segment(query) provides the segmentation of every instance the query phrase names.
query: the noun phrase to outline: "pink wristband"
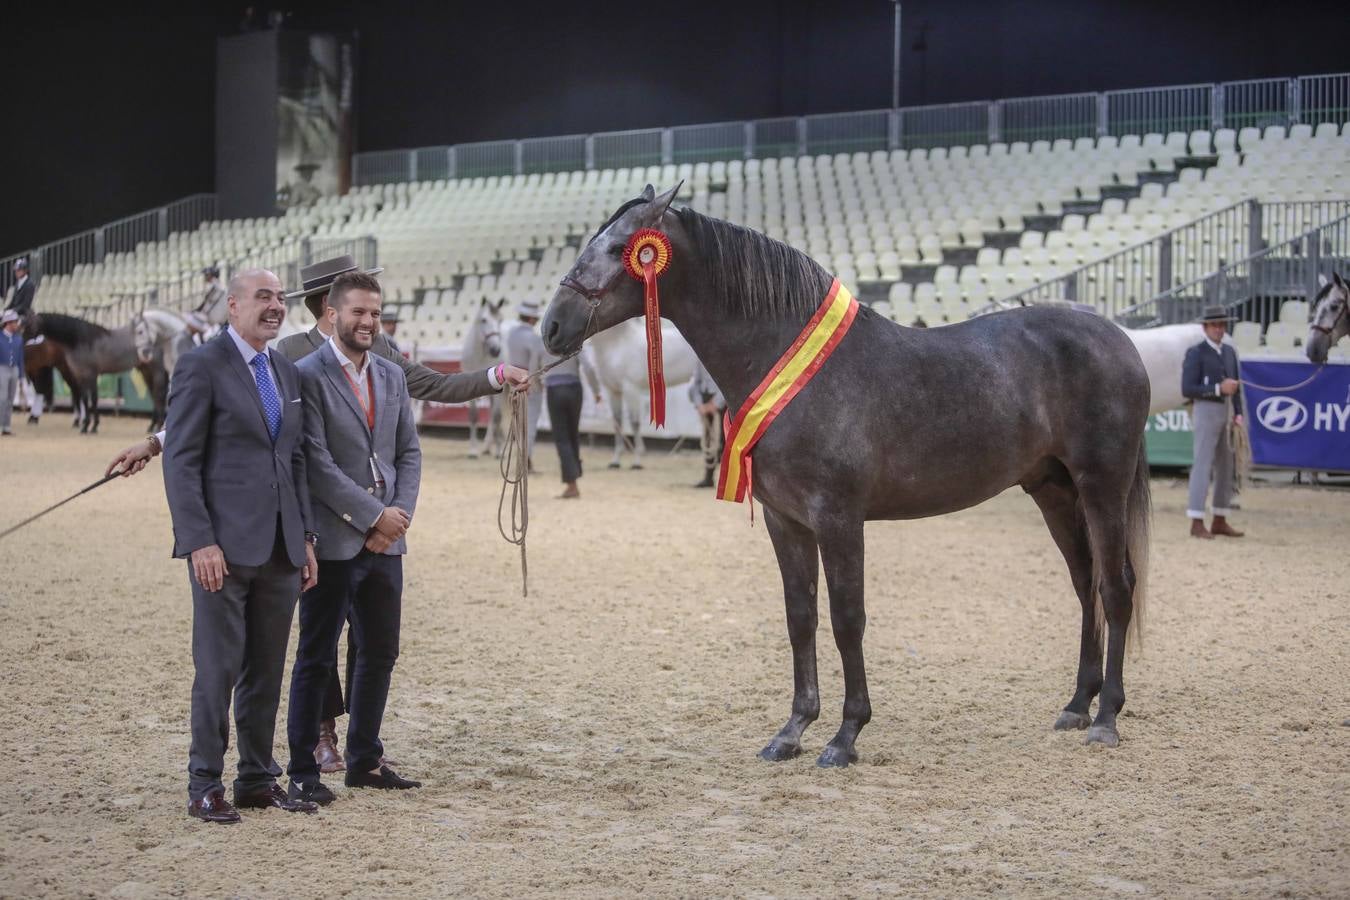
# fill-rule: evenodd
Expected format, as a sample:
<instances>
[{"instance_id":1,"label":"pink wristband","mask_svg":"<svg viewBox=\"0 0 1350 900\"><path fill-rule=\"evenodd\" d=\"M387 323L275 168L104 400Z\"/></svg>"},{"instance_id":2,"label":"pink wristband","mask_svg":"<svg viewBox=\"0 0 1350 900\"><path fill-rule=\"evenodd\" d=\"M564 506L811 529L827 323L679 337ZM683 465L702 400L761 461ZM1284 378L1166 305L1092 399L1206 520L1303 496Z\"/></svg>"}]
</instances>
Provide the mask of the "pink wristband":
<instances>
[{"instance_id":1,"label":"pink wristband","mask_svg":"<svg viewBox=\"0 0 1350 900\"><path fill-rule=\"evenodd\" d=\"M500 388L505 386L504 372L505 368L504 364L497 364L495 371L495 376Z\"/></svg>"}]
</instances>

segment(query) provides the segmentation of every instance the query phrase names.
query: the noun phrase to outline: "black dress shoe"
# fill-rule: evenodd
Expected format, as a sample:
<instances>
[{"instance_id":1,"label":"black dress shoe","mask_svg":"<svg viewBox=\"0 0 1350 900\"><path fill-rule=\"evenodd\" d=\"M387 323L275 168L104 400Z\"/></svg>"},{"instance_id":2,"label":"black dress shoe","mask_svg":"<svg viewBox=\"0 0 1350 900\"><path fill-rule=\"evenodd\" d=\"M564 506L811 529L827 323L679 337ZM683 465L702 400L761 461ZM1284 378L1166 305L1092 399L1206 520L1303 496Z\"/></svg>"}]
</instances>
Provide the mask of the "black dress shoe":
<instances>
[{"instance_id":1,"label":"black dress shoe","mask_svg":"<svg viewBox=\"0 0 1350 900\"><path fill-rule=\"evenodd\" d=\"M188 810L190 816L204 821L222 824L238 824L242 819L237 811L226 799L223 789L216 789L199 799L189 801Z\"/></svg>"},{"instance_id":2,"label":"black dress shoe","mask_svg":"<svg viewBox=\"0 0 1350 900\"><path fill-rule=\"evenodd\" d=\"M354 771L349 767L345 776L345 784L349 787L367 787L383 789L403 790L422 787L422 783L414 780L404 779L386 765L382 765L377 773L373 774L362 771Z\"/></svg>"},{"instance_id":3,"label":"black dress shoe","mask_svg":"<svg viewBox=\"0 0 1350 900\"><path fill-rule=\"evenodd\" d=\"M304 800L291 800L280 786L274 782L266 788L242 795L236 792L234 800L236 807L254 809L275 808L289 812L316 813L319 807L317 803Z\"/></svg>"},{"instance_id":4,"label":"black dress shoe","mask_svg":"<svg viewBox=\"0 0 1350 900\"><path fill-rule=\"evenodd\" d=\"M38 416L32 415L30 414L27 420L27 425L38 425L40 420Z\"/></svg>"},{"instance_id":5,"label":"black dress shoe","mask_svg":"<svg viewBox=\"0 0 1350 900\"><path fill-rule=\"evenodd\" d=\"M289 800L311 802L321 806L326 806L332 803L336 798L332 791L319 780L302 783L292 779L289 783L287 794Z\"/></svg>"}]
</instances>

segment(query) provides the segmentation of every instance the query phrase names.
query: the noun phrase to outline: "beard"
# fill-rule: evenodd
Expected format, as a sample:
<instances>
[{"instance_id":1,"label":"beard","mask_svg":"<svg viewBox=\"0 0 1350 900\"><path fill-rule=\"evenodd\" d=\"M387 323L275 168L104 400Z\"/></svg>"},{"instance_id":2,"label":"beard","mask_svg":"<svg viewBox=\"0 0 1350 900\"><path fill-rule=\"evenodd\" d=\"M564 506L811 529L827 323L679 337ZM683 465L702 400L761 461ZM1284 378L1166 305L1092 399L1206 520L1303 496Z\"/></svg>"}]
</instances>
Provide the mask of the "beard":
<instances>
[{"instance_id":1,"label":"beard","mask_svg":"<svg viewBox=\"0 0 1350 900\"><path fill-rule=\"evenodd\" d=\"M348 349L354 352L364 352L370 349L374 340L374 329L367 329L363 326L349 324L339 319L336 325L336 331L340 342Z\"/></svg>"}]
</instances>

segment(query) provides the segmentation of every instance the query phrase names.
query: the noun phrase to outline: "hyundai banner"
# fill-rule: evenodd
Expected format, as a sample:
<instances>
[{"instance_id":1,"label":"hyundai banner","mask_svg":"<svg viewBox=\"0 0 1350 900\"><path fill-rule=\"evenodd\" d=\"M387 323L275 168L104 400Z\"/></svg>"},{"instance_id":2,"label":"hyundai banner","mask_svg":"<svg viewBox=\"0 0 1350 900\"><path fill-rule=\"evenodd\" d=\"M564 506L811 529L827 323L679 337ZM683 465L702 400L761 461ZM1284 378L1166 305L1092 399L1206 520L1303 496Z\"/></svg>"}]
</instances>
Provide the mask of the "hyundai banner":
<instances>
[{"instance_id":1,"label":"hyundai banner","mask_svg":"<svg viewBox=\"0 0 1350 900\"><path fill-rule=\"evenodd\" d=\"M1350 365L1330 364L1320 367L1304 362L1244 361L1241 367L1245 410L1254 464L1324 471L1350 471Z\"/></svg>"}]
</instances>

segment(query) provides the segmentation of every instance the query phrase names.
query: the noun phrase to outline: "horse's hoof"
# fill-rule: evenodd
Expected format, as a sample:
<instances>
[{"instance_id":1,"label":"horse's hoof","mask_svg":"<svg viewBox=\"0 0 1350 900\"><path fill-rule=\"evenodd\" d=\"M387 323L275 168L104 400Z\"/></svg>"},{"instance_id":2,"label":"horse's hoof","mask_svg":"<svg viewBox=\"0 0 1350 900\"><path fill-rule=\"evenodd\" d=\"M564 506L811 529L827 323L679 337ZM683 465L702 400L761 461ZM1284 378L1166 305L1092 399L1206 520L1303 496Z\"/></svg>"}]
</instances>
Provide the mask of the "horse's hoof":
<instances>
[{"instance_id":1,"label":"horse's hoof","mask_svg":"<svg viewBox=\"0 0 1350 900\"><path fill-rule=\"evenodd\" d=\"M479 458L479 454L476 452L470 452L468 455L468 459L475 460Z\"/></svg>"},{"instance_id":2,"label":"horse's hoof","mask_svg":"<svg viewBox=\"0 0 1350 900\"><path fill-rule=\"evenodd\" d=\"M798 757L802 751L800 745L787 744L774 741L765 747L758 753L758 757L763 760L773 762L785 761Z\"/></svg>"},{"instance_id":3,"label":"horse's hoof","mask_svg":"<svg viewBox=\"0 0 1350 900\"><path fill-rule=\"evenodd\" d=\"M816 761L816 765L821 768L843 768L857 761L857 755L855 751L842 749L828 744Z\"/></svg>"},{"instance_id":4,"label":"horse's hoof","mask_svg":"<svg viewBox=\"0 0 1350 900\"><path fill-rule=\"evenodd\" d=\"M608 466L609 469L621 469L621 464L617 462L611 462Z\"/></svg>"},{"instance_id":5,"label":"horse's hoof","mask_svg":"<svg viewBox=\"0 0 1350 900\"><path fill-rule=\"evenodd\" d=\"M1065 710L1059 716L1054 725L1054 730L1058 731L1075 730L1081 730L1089 728L1091 721L1090 716Z\"/></svg>"},{"instance_id":6,"label":"horse's hoof","mask_svg":"<svg viewBox=\"0 0 1350 900\"><path fill-rule=\"evenodd\" d=\"M630 468L633 470L641 470L644 468L642 464L638 463L633 463Z\"/></svg>"},{"instance_id":7,"label":"horse's hoof","mask_svg":"<svg viewBox=\"0 0 1350 900\"><path fill-rule=\"evenodd\" d=\"M1084 744L1098 744L1113 748L1119 745L1119 735L1114 725L1093 725L1088 731Z\"/></svg>"}]
</instances>

